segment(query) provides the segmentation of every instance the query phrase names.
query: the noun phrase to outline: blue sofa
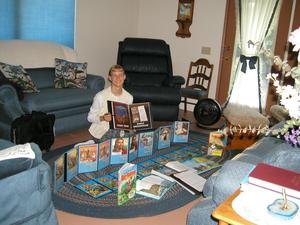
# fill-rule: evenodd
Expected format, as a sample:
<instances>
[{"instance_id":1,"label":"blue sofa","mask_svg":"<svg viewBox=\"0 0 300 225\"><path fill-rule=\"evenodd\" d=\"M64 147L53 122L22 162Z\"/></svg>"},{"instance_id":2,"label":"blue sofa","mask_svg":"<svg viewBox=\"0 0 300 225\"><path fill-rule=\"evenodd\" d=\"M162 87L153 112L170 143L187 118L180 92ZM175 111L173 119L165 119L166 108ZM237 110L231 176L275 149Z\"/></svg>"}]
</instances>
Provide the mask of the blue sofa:
<instances>
[{"instance_id":1,"label":"blue sofa","mask_svg":"<svg viewBox=\"0 0 300 225\"><path fill-rule=\"evenodd\" d=\"M28 225L58 225L58 223L51 197L51 171L49 165L42 160L42 154L39 148L36 144L32 143L30 145L35 155L35 159L18 158L14 159L0 160L0 191L1 195L0 202L1 207L0 220L0 224L7 225L11 224ZM0 151L13 146L14 144L6 140L0 139Z\"/></svg>"},{"instance_id":2,"label":"blue sofa","mask_svg":"<svg viewBox=\"0 0 300 225\"><path fill-rule=\"evenodd\" d=\"M282 140L269 136L265 136L232 159L226 162L218 172L209 177L205 184L203 192L204 199L190 210L187 217L187 225L208 225L217 224L217 221L212 218L211 215L214 209L238 189L243 178L248 175L250 171L257 163L262 162L272 165L300 172L300 153L299 148L295 148ZM281 126L281 124L277 124L274 128Z\"/></svg>"},{"instance_id":3,"label":"blue sofa","mask_svg":"<svg viewBox=\"0 0 300 225\"><path fill-rule=\"evenodd\" d=\"M88 126L87 115L95 94L103 89L105 85L104 77L87 74L87 89L71 88L54 88L55 66L54 58L64 59L73 62L82 62L78 58L75 50L55 43L43 41L15 40L0 40L0 62L15 65L22 65L37 87L40 93L24 93L24 99L20 100L14 87L8 84L0 85L0 138L10 139L10 126L12 121L25 113L30 113L33 111L41 111L55 114L56 119L55 124L55 133L58 134L68 132L76 129L83 128Z\"/></svg>"}]
</instances>

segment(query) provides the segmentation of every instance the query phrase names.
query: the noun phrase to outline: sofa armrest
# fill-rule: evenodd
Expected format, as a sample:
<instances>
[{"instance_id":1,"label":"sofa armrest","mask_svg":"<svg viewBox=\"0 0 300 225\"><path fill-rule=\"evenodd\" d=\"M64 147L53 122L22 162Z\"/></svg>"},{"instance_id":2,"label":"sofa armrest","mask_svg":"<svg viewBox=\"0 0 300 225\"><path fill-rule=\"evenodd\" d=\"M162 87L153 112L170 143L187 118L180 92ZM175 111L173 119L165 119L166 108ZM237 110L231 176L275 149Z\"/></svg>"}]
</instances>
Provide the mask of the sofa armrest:
<instances>
[{"instance_id":1,"label":"sofa armrest","mask_svg":"<svg viewBox=\"0 0 300 225\"><path fill-rule=\"evenodd\" d=\"M243 162L241 162L237 160L229 160L223 165L218 174L214 182L214 184L212 192L212 197L214 201L218 205L224 201L232 194L238 189L240 188L241 181L245 178L253 168L254 165L249 163Z\"/></svg>"},{"instance_id":2,"label":"sofa armrest","mask_svg":"<svg viewBox=\"0 0 300 225\"><path fill-rule=\"evenodd\" d=\"M42 155L40 149L36 144L32 143L31 144L27 143L23 145L16 145L8 140L0 139L0 153L3 151L15 151L17 146L18 146L19 149L21 147L25 151L34 153L34 158L25 155L14 158L6 158L6 155L4 154L0 161L0 179L4 179L6 177L11 176L16 174L27 170L37 166L38 165L42 162Z\"/></svg>"},{"instance_id":3,"label":"sofa armrest","mask_svg":"<svg viewBox=\"0 0 300 225\"><path fill-rule=\"evenodd\" d=\"M24 114L24 112L20 104L18 96L16 91L14 87L8 84L6 84L0 86L0 115L1 113L0 121L1 121L7 124L11 124L12 121L18 117Z\"/></svg>"},{"instance_id":4,"label":"sofa armrest","mask_svg":"<svg viewBox=\"0 0 300 225\"><path fill-rule=\"evenodd\" d=\"M90 89L97 91L97 92L103 90L105 85L105 79L101 76L97 75L87 74L87 87Z\"/></svg>"},{"instance_id":5,"label":"sofa armrest","mask_svg":"<svg viewBox=\"0 0 300 225\"><path fill-rule=\"evenodd\" d=\"M176 76L168 77L163 81L163 85L166 86L177 88L181 88L181 87L185 82L185 81L184 77L177 75Z\"/></svg>"}]
</instances>

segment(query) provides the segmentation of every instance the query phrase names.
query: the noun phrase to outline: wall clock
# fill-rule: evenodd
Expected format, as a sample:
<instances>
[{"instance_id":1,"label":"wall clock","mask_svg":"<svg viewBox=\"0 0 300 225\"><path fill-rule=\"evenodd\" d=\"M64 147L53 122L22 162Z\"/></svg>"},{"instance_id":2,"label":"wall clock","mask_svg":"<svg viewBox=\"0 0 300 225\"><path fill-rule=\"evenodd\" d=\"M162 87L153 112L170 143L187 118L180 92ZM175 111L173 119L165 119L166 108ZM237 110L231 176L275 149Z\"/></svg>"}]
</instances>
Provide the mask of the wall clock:
<instances>
[{"instance_id":1,"label":"wall clock","mask_svg":"<svg viewBox=\"0 0 300 225\"><path fill-rule=\"evenodd\" d=\"M192 36L191 35L191 31L190 33L189 28L192 23L193 18L194 0L179 0L178 3L177 19L176 21L179 27L175 35L183 38Z\"/></svg>"}]
</instances>

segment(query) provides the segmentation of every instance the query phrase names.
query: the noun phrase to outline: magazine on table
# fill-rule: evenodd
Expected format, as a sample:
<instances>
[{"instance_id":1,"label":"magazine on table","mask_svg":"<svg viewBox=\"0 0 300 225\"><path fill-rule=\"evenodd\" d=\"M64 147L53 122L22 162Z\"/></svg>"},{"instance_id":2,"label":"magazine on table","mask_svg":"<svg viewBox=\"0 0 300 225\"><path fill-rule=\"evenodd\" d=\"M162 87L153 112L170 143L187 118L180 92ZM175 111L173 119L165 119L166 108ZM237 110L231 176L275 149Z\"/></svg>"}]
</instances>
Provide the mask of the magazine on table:
<instances>
[{"instance_id":1,"label":"magazine on table","mask_svg":"<svg viewBox=\"0 0 300 225\"><path fill-rule=\"evenodd\" d=\"M66 152L66 181L68 181L70 180L78 174L78 149L76 148L74 148Z\"/></svg>"},{"instance_id":2,"label":"magazine on table","mask_svg":"<svg viewBox=\"0 0 300 225\"><path fill-rule=\"evenodd\" d=\"M173 186L174 182L169 181L158 176L152 175L150 175L141 179L137 180L137 184L136 186L137 192L135 193L158 200L161 199L168 190Z\"/></svg>"},{"instance_id":3,"label":"magazine on table","mask_svg":"<svg viewBox=\"0 0 300 225\"><path fill-rule=\"evenodd\" d=\"M117 138L113 138L111 139L110 160L110 164L122 164L128 162L128 154L129 142L129 138L127 137L119 137Z\"/></svg>"},{"instance_id":4,"label":"magazine on table","mask_svg":"<svg viewBox=\"0 0 300 225\"><path fill-rule=\"evenodd\" d=\"M148 156L152 155L153 151L154 141L154 131L146 131L148 132L143 132L139 133L138 152L138 157Z\"/></svg>"},{"instance_id":5,"label":"magazine on table","mask_svg":"<svg viewBox=\"0 0 300 225\"><path fill-rule=\"evenodd\" d=\"M187 143L188 141L189 134L189 130L190 122L186 121L175 121L173 131L174 129L173 138L173 142L176 143Z\"/></svg>"},{"instance_id":6,"label":"magazine on table","mask_svg":"<svg viewBox=\"0 0 300 225\"><path fill-rule=\"evenodd\" d=\"M108 174L106 175L105 175L92 179L95 181L105 186L114 191L116 191L118 188L118 179L115 177Z\"/></svg>"},{"instance_id":7,"label":"magazine on table","mask_svg":"<svg viewBox=\"0 0 300 225\"><path fill-rule=\"evenodd\" d=\"M62 187L64 185L65 179L65 154L62 154L56 161L55 159L54 166L54 189L57 191L59 191Z\"/></svg>"},{"instance_id":8,"label":"magazine on table","mask_svg":"<svg viewBox=\"0 0 300 225\"><path fill-rule=\"evenodd\" d=\"M118 205L122 205L126 203L128 201L135 196L136 190L136 185L137 169L137 165L129 163L126 163L119 169L118 174L118 192L117 197L118 201Z\"/></svg>"},{"instance_id":9,"label":"magazine on table","mask_svg":"<svg viewBox=\"0 0 300 225\"><path fill-rule=\"evenodd\" d=\"M84 144L78 146L78 173L82 173L91 172L97 171L98 157L98 144Z\"/></svg>"},{"instance_id":10,"label":"magazine on table","mask_svg":"<svg viewBox=\"0 0 300 225\"><path fill-rule=\"evenodd\" d=\"M100 143L99 142L99 146L98 163L98 170L102 169L110 165L110 146L111 140L109 139L110 140L106 140Z\"/></svg>"},{"instance_id":11,"label":"magazine on table","mask_svg":"<svg viewBox=\"0 0 300 225\"><path fill-rule=\"evenodd\" d=\"M129 137L129 146L128 161L132 161L138 157L138 149L139 135L135 133Z\"/></svg>"},{"instance_id":12,"label":"magazine on table","mask_svg":"<svg viewBox=\"0 0 300 225\"><path fill-rule=\"evenodd\" d=\"M89 180L89 181L75 185L75 187L93 197L94 198L98 198L103 196L112 192L112 190L111 190L105 186L102 185L93 180Z\"/></svg>"},{"instance_id":13,"label":"magazine on table","mask_svg":"<svg viewBox=\"0 0 300 225\"><path fill-rule=\"evenodd\" d=\"M152 127L152 118L150 106L150 102L137 103L129 104L129 105L124 103L112 101L108 101L108 110L112 115L112 120L110 123L110 128L113 129L130 129L134 130L147 129L151 129Z\"/></svg>"}]
</instances>

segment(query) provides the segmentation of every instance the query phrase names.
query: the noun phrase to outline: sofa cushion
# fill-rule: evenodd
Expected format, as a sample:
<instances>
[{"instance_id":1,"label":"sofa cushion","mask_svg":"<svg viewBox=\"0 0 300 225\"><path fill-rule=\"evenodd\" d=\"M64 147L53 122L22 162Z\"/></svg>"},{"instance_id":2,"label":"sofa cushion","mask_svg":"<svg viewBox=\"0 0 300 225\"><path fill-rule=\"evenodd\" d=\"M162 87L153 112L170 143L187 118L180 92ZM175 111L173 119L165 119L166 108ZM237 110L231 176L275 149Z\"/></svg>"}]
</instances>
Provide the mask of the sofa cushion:
<instances>
[{"instance_id":1,"label":"sofa cushion","mask_svg":"<svg viewBox=\"0 0 300 225\"><path fill-rule=\"evenodd\" d=\"M26 70L33 81L39 89L43 88L52 87L54 88L54 83L53 83L55 76L55 69L53 68L26 68Z\"/></svg>"},{"instance_id":2,"label":"sofa cushion","mask_svg":"<svg viewBox=\"0 0 300 225\"><path fill-rule=\"evenodd\" d=\"M3 75L9 80L15 83L21 87L23 92L25 93L29 93L38 92L38 90L36 86L33 82L30 77L25 70L22 65L12 65L0 62L0 70Z\"/></svg>"},{"instance_id":3,"label":"sofa cushion","mask_svg":"<svg viewBox=\"0 0 300 225\"><path fill-rule=\"evenodd\" d=\"M32 167L34 159L35 159L35 154L31 147L29 143L22 145L16 145L0 150L0 179L16 174L20 172L28 169Z\"/></svg>"},{"instance_id":4,"label":"sofa cushion","mask_svg":"<svg viewBox=\"0 0 300 225\"><path fill-rule=\"evenodd\" d=\"M87 63L77 63L68 61L61 59L55 58L55 75L54 84L55 88L87 88L86 84L87 72Z\"/></svg>"},{"instance_id":5,"label":"sofa cushion","mask_svg":"<svg viewBox=\"0 0 300 225\"><path fill-rule=\"evenodd\" d=\"M40 89L40 93L36 94L34 93L26 94L23 101L21 103L23 109L26 113L30 113L32 111L41 111L49 113L53 113L57 110L69 109L75 107L85 106L87 105L91 106L93 98L95 94L95 91L88 89L62 89L48 88Z\"/></svg>"}]
</instances>

